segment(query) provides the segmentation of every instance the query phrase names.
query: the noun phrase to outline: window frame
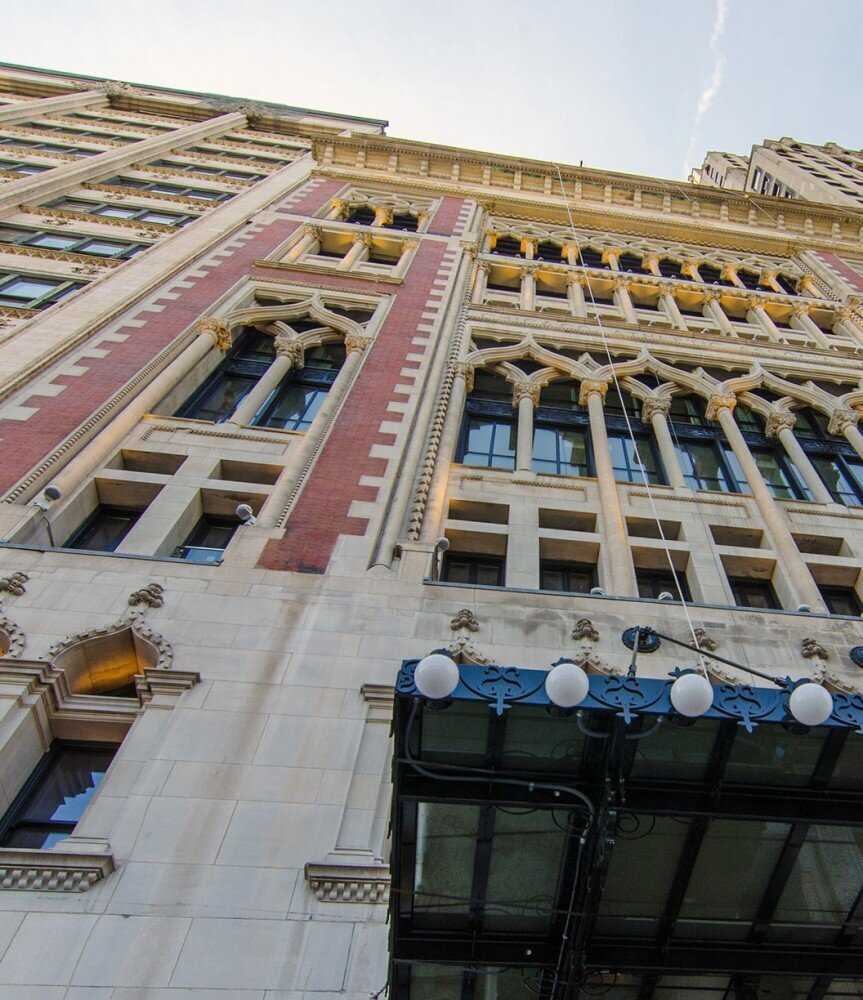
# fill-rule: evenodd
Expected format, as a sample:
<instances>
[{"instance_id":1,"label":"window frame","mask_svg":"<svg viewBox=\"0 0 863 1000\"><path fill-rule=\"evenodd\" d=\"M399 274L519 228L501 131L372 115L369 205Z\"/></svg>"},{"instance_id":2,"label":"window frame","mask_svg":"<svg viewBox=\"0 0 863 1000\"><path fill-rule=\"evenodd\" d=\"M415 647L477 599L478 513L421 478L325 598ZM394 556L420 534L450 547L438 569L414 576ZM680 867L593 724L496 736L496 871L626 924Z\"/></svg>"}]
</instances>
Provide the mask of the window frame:
<instances>
[{"instance_id":1,"label":"window frame","mask_svg":"<svg viewBox=\"0 0 863 1000\"><path fill-rule=\"evenodd\" d=\"M125 216L113 216L113 218L123 218L128 221L140 221L150 225L161 225L167 228L178 229L201 216L188 214L167 212L159 209L155 209L151 206L143 207L122 203L89 202L84 199L79 199L63 196L45 203L42 207L46 209L56 209L62 211L72 211L93 216L97 218L112 218L112 216L104 214L106 210L120 208L132 210L132 214ZM177 219L173 222L156 222L142 218L149 214L159 214ZM64 208L63 202L76 202L80 205L86 203L88 209L76 208Z\"/></svg>"},{"instance_id":2,"label":"window frame","mask_svg":"<svg viewBox=\"0 0 863 1000\"><path fill-rule=\"evenodd\" d=\"M539 589L545 592L552 593L577 594L589 594L592 588L598 586L598 579L597 564L581 563L576 561L555 559L545 559L540 556L539 573ZM575 590L570 587L560 590L544 586L544 572L561 572L567 579L571 573L583 573L589 577L589 582L586 590Z\"/></svg>"},{"instance_id":3,"label":"window frame","mask_svg":"<svg viewBox=\"0 0 863 1000\"><path fill-rule=\"evenodd\" d=\"M55 288L27 301L0 303L0 307L17 308L35 310L39 310L50 307L67 295L86 287L88 282L59 278L48 275L32 274L20 271L0 272L0 299L3 298L5 288L12 284L16 280L36 280L53 281L57 283Z\"/></svg>"},{"instance_id":4,"label":"window frame","mask_svg":"<svg viewBox=\"0 0 863 1000\"><path fill-rule=\"evenodd\" d=\"M440 581L462 586L505 586L506 564L505 556L494 555L490 554L453 552L449 550L444 553L440 576ZM470 579L466 581L452 581L447 579L451 561L457 561L468 566ZM481 584L476 581L479 567L484 563L496 567L498 583L493 584Z\"/></svg>"},{"instance_id":5,"label":"window frame","mask_svg":"<svg viewBox=\"0 0 863 1000\"><path fill-rule=\"evenodd\" d=\"M759 610L783 610L781 602L771 581L745 577L733 576L726 574L729 585L731 589L735 607L747 608ZM769 603L767 608L761 608L758 604L742 603L739 598L739 590L746 587L761 591L767 596Z\"/></svg>"},{"instance_id":6,"label":"window frame","mask_svg":"<svg viewBox=\"0 0 863 1000\"><path fill-rule=\"evenodd\" d=\"M152 193L191 198L199 200L203 203L221 203L235 196L234 192L210 191L192 186L178 185L166 180L143 181L132 178L125 178L120 174L98 182L102 185L137 191L148 191ZM215 197L201 197L202 193L206 195L211 194Z\"/></svg>"},{"instance_id":7,"label":"window frame","mask_svg":"<svg viewBox=\"0 0 863 1000\"><path fill-rule=\"evenodd\" d=\"M818 585L819 590L830 615L840 615L847 616L847 612L836 612L831 607L830 600L834 597L839 595L852 598L851 603L856 605L857 611L850 616L859 617L863 611L863 605L855 589L851 586L827 585Z\"/></svg>"},{"instance_id":8,"label":"window frame","mask_svg":"<svg viewBox=\"0 0 863 1000\"><path fill-rule=\"evenodd\" d=\"M55 250L60 253L78 253L109 260L127 260L142 250L149 248L150 244L140 243L133 243L108 237L57 232L47 229L32 229L20 228L22 238L12 241L0 238L0 243L9 243L13 245L32 246L37 249ZM107 243L115 243L124 248L121 254L115 255L95 254L81 248L84 243L99 241ZM76 237L76 242L72 245L63 248L41 247L34 241L43 236ZM0 224L0 230L7 229L20 229L14 226L7 226Z\"/></svg>"},{"instance_id":9,"label":"window frame","mask_svg":"<svg viewBox=\"0 0 863 1000\"><path fill-rule=\"evenodd\" d=\"M115 505L98 503L90 513L66 539L61 548L73 549L84 552L115 552L143 515L145 509L126 508ZM91 529L101 516L117 516L121 514L133 516L127 530L118 540L114 548L110 549L101 548L95 549L75 544Z\"/></svg>"},{"instance_id":10,"label":"window frame","mask_svg":"<svg viewBox=\"0 0 863 1000\"><path fill-rule=\"evenodd\" d=\"M635 567L635 571L637 588L639 592L639 600L658 600L658 593L666 591L673 595L673 600L664 603L681 603L674 579L675 574L680 582L680 586L685 601L692 602L692 597L686 572L675 568L674 574L670 570L660 570ZM648 597L641 594L641 583L660 580L664 581L661 587L656 587L657 597Z\"/></svg>"},{"instance_id":11,"label":"window frame","mask_svg":"<svg viewBox=\"0 0 863 1000\"><path fill-rule=\"evenodd\" d=\"M235 518L213 515L203 512L182 544L176 546L173 552L173 557L195 564L204 565L220 564L225 551L235 535L242 522ZM229 527L233 529L227 542L223 547L205 546L197 543L194 539L205 537L207 530L212 527ZM204 552L220 553L217 558L209 559L195 559L189 558L189 553L193 550Z\"/></svg>"}]
</instances>

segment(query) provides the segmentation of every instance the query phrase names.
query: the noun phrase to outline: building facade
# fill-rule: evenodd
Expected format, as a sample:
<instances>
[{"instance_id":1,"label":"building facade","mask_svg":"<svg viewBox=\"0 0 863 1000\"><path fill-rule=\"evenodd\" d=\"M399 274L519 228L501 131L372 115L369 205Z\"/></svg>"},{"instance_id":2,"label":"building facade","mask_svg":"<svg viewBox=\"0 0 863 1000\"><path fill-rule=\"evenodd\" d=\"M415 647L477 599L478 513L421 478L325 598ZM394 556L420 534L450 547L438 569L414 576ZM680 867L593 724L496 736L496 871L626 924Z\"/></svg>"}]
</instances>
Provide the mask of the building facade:
<instances>
[{"instance_id":1,"label":"building facade","mask_svg":"<svg viewBox=\"0 0 863 1000\"><path fill-rule=\"evenodd\" d=\"M592 954L584 909L568 979L550 958L532 978L500 979L510 926L496 927L498 951L437 958L402 948L400 904L415 883L391 882L391 862L407 843L437 844L454 886L438 895L472 903L464 940L478 927L477 874L465 890L458 814L409 829L392 794L394 685L402 665L440 649L462 667L546 670L560 658L615 684L633 661L621 632L642 625L727 658L706 665L714 685L747 684L746 667L821 683L854 719L863 688L851 651L862 642L863 558L863 212L853 201L785 199L388 138L382 121L0 65L0 599L0 996L57 1000L284 1000L301 994L427 998L602 994L615 997L798 996L859 995L863 961L854 966L863 874L855 735L842 731L814 761L813 736L788 723L769 752L819 804L825 783L840 781L839 805L763 824L759 852L714 852L709 834L734 820L712 816L631 829L615 814L606 839L650 844L649 869L660 874L672 848L688 860L661 905L667 931L698 905L698 856L722 890L726 939L742 943L690 968L629 955L609 979L615 951ZM667 645L638 661L639 676L657 684L699 655ZM746 754L752 719L723 730L728 760ZM764 929L799 932L796 968ZM535 754L544 737L524 737L524 754ZM474 873L496 865L477 848ZM685 773L688 749L668 751ZM545 842L528 829L518 848ZM514 964L540 961L528 946Z\"/></svg>"}]
</instances>

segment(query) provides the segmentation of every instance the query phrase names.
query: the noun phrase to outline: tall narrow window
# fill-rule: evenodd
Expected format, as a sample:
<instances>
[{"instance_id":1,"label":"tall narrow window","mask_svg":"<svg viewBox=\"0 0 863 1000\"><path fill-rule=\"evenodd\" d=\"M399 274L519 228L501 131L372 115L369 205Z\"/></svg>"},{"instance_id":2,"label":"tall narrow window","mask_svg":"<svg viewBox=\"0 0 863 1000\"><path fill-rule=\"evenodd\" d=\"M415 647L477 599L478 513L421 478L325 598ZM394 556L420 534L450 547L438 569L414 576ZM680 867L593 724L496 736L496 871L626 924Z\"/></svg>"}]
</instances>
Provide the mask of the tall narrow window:
<instances>
[{"instance_id":1,"label":"tall narrow window","mask_svg":"<svg viewBox=\"0 0 863 1000\"><path fill-rule=\"evenodd\" d=\"M210 421L217 423L228 420L241 401L265 372L275 357L273 337L253 329L248 329L240 335L226 358L210 376L177 411L176 416Z\"/></svg>"},{"instance_id":2,"label":"tall narrow window","mask_svg":"<svg viewBox=\"0 0 863 1000\"><path fill-rule=\"evenodd\" d=\"M778 499L810 499L810 494L804 482L777 441L766 436L762 419L754 411L739 403L735 410L735 418L749 446L754 459L771 493ZM727 453L728 460L738 486L738 492L749 492L748 486L734 455L729 449Z\"/></svg>"},{"instance_id":3,"label":"tall narrow window","mask_svg":"<svg viewBox=\"0 0 863 1000\"><path fill-rule=\"evenodd\" d=\"M221 561L224 551L240 524L236 518L222 518L204 514L184 543L175 550L174 556L191 562L202 563L211 563Z\"/></svg>"},{"instance_id":4,"label":"tall narrow window","mask_svg":"<svg viewBox=\"0 0 863 1000\"><path fill-rule=\"evenodd\" d=\"M588 593L596 584L596 567L592 565L566 561L546 560L540 560L540 589L549 591L567 593Z\"/></svg>"},{"instance_id":5,"label":"tall narrow window","mask_svg":"<svg viewBox=\"0 0 863 1000\"><path fill-rule=\"evenodd\" d=\"M726 443L720 427L706 419L703 401L695 396L674 396L670 412L671 429L681 470L688 486L698 491L741 492L744 485L749 490L735 457Z\"/></svg>"},{"instance_id":6,"label":"tall narrow window","mask_svg":"<svg viewBox=\"0 0 863 1000\"><path fill-rule=\"evenodd\" d=\"M679 601L680 597L678 589L678 584L685 600L692 600L686 577L684 571L676 570L674 574L669 570L658 570L636 569L636 575L639 597L657 599L664 594L671 594L673 601Z\"/></svg>"},{"instance_id":7,"label":"tall narrow window","mask_svg":"<svg viewBox=\"0 0 863 1000\"><path fill-rule=\"evenodd\" d=\"M503 586L505 562L503 557L496 556L447 552L444 557L442 571L442 581L472 585Z\"/></svg>"},{"instance_id":8,"label":"tall narrow window","mask_svg":"<svg viewBox=\"0 0 863 1000\"><path fill-rule=\"evenodd\" d=\"M457 460L465 465L510 470L515 469L516 441L516 427L512 404L512 388L503 378L484 371L478 371L475 376L474 388L466 402Z\"/></svg>"},{"instance_id":9,"label":"tall narrow window","mask_svg":"<svg viewBox=\"0 0 863 1000\"><path fill-rule=\"evenodd\" d=\"M797 418L794 433L834 500L846 506L863 506L863 461L845 439L829 433L827 420L823 415L811 409L803 409L796 413Z\"/></svg>"},{"instance_id":10,"label":"tall narrow window","mask_svg":"<svg viewBox=\"0 0 863 1000\"><path fill-rule=\"evenodd\" d=\"M98 744L79 744L56 741L42 759L0 823L0 847L48 850L71 834L104 777L118 747Z\"/></svg>"},{"instance_id":11,"label":"tall narrow window","mask_svg":"<svg viewBox=\"0 0 863 1000\"><path fill-rule=\"evenodd\" d=\"M854 617L859 617L863 608L856 592L853 587L831 586L818 586L830 614L835 615L844 615Z\"/></svg>"},{"instance_id":12,"label":"tall narrow window","mask_svg":"<svg viewBox=\"0 0 863 1000\"><path fill-rule=\"evenodd\" d=\"M140 518L142 512L138 510L100 505L69 538L65 543L65 547L93 551L114 552Z\"/></svg>"},{"instance_id":13,"label":"tall narrow window","mask_svg":"<svg viewBox=\"0 0 863 1000\"><path fill-rule=\"evenodd\" d=\"M664 483L651 429L641 421L640 403L627 392L619 392L615 386L608 390L604 406L605 419L610 452L616 481L643 484L645 477L650 484Z\"/></svg>"},{"instance_id":14,"label":"tall narrow window","mask_svg":"<svg viewBox=\"0 0 863 1000\"><path fill-rule=\"evenodd\" d=\"M767 609L782 609L778 599L770 581L736 577L730 577L729 582L731 587L735 605L739 607Z\"/></svg>"},{"instance_id":15,"label":"tall narrow window","mask_svg":"<svg viewBox=\"0 0 863 1000\"><path fill-rule=\"evenodd\" d=\"M306 351L303 367L290 373L283 381L253 420L253 425L290 430L307 430L324 401L345 360L345 349L343 343L328 343Z\"/></svg>"},{"instance_id":16,"label":"tall narrow window","mask_svg":"<svg viewBox=\"0 0 863 1000\"><path fill-rule=\"evenodd\" d=\"M578 404L579 387L575 382L567 380L553 383L542 390L540 404L535 413L532 466L534 471L547 474L570 476L591 476L593 467L589 439L589 420L586 409Z\"/></svg>"}]
</instances>

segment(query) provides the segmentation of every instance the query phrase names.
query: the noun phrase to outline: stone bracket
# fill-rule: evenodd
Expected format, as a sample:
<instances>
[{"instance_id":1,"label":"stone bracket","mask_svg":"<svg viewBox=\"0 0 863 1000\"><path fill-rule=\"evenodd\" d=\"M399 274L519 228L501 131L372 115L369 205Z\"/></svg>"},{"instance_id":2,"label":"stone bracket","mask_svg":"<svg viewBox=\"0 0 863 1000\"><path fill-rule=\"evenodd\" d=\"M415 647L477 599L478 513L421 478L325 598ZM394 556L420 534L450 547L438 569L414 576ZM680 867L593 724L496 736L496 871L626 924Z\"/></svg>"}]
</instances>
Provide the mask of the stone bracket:
<instances>
[{"instance_id":1,"label":"stone bracket","mask_svg":"<svg viewBox=\"0 0 863 1000\"><path fill-rule=\"evenodd\" d=\"M391 881L389 865L368 865L364 866L332 864L320 864L306 863L305 868L305 879L317 898L324 902L358 903L365 904L388 903Z\"/></svg>"},{"instance_id":2,"label":"stone bracket","mask_svg":"<svg viewBox=\"0 0 863 1000\"><path fill-rule=\"evenodd\" d=\"M0 890L74 892L83 892L112 873L115 867L112 853L96 853L91 854L46 850L0 848Z\"/></svg>"}]
</instances>

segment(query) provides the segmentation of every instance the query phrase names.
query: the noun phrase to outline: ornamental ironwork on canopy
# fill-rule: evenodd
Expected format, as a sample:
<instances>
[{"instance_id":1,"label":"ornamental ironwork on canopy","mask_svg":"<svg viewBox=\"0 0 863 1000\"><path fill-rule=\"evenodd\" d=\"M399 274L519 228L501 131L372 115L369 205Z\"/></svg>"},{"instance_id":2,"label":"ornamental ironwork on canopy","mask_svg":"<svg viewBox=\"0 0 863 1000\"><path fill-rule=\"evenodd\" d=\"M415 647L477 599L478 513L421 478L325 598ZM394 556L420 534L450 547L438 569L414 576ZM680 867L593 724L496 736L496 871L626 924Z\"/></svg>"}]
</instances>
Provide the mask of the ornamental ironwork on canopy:
<instances>
[{"instance_id":1,"label":"ornamental ironwork on canopy","mask_svg":"<svg viewBox=\"0 0 863 1000\"><path fill-rule=\"evenodd\" d=\"M423 699L415 683L416 661L405 661L397 679L394 715L395 752L393 797L390 996L395 1000L519 1000L534 997L603 997L613 1000L803 1000L863 996L863 700L857 695L834 694L831 714L822 725L805 728L788 707L795 686L715 685L711 706L694 720L676 712L669 693L679 670L667 679L590 675L588 693L574 710L560 710L548 697L545 671L498 666L459 665L457 686L444 701Z\"/></svg>"}]
</instances>

